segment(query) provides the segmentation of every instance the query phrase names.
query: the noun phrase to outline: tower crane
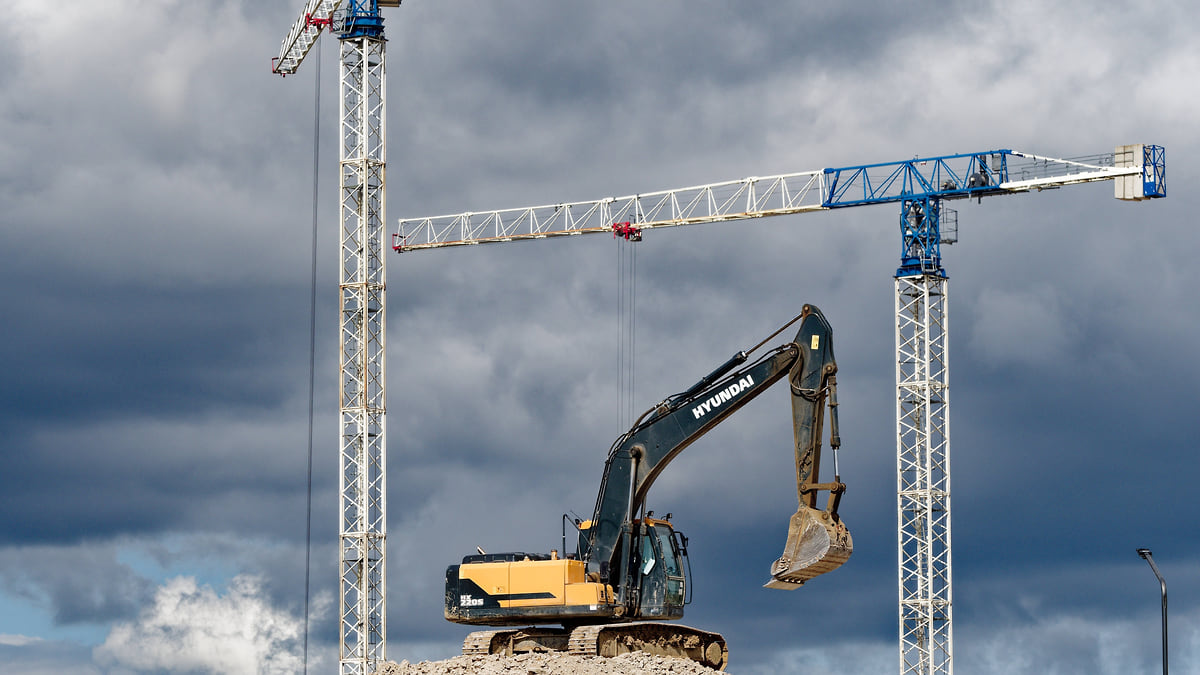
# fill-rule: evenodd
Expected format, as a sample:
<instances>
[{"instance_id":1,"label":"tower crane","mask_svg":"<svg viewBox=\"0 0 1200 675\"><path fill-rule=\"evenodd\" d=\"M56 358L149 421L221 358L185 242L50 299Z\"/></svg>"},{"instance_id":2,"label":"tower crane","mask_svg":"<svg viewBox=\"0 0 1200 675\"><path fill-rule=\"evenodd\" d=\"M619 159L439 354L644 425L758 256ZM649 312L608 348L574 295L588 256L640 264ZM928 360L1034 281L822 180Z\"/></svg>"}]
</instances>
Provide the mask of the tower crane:
<instances>
[{"instance_id":1,"label":"tower crane","mask_svg":"<svg viewBox=\"0 0 1200 675\"><path fill-rule=\"evenodd\" d=\"M298 20L293 25L272 62L272 72L282 75L294 74L325 28L336 34L340 44L340 282L340 561L340 637L339 672L343 675L368 675L379 668L386 656L386 604L385 565L386 533L386 427L385 329L386 325L385 144L385 39L380 7L399 7L400 0L307 0Z\"/></svg>"},{"instance_id":2,"label":"tower crane","mask_svg":"<svg viewBox=\"0 0 1200 675\"><path fill-rule=\"evenodd\" d=\"M888 203L900 204L900 263L894 275L895 300L897 499L900 673L928 674L953 672L951 569L948 276L941 261L941 245L957 239L957 214L946 204L958 200L1016 194L1098 181L1114 180L1117 199L1137 201L1165 197L1165 149L1155 145L1124 145L1111 152L1077 159L1058 159L1003 149L752 178L621 197L400 220L392 244L397 252L599 233L639 240L643 231L655 228L746 219Z\"/></svg>"}]
</instances>

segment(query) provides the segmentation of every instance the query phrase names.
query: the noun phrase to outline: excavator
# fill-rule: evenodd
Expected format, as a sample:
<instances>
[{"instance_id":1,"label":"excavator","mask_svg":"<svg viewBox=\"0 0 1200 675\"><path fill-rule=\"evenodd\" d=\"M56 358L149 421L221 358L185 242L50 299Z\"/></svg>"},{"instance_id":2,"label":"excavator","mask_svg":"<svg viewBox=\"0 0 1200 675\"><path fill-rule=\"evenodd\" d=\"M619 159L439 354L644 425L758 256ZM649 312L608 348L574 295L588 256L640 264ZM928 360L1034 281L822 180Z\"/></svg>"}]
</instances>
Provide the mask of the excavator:
<instances>
[{"instance_id":1,"label":"excavator","mask_svg":"<svg viewBox=\"0 0 1200 675\"><path fill-rule=\"evenodd\" d=\"M840 444L837 421L836 373L831 328L818 307L805 304L801 314L750 349L739 352L685 391L668 397L648 410L612 445L606 461L593 516L585 521L563 517L563 553L487 553L480 549L446 570L445 619L460 624L511 628L471 632L464 641L463 654L510 654L533 651L563 651L578 655L614 656L635 651L689 659L722 671L728 663L728 648L722 635L668 622L682 618L689 596L690 567L687 557L688 539L671 523L671 513L661 518L646 510L647 493L657 478L683 450L785 376L790 384L799 508L791 518L783 554L771 566L767 588L791 590L842 565L853 551L852 539L837 510L846 487L837 472L836 452ZM832 482L818 482L825 409L829 408L830 446L834 451L835 470ZM751 359L767 343L796 322L800 326L794 339ZM565 553L568 521L577 529L576 552ZM829 493L824 509L818 506L818 492Z\"/></svg>"}]
</instances>

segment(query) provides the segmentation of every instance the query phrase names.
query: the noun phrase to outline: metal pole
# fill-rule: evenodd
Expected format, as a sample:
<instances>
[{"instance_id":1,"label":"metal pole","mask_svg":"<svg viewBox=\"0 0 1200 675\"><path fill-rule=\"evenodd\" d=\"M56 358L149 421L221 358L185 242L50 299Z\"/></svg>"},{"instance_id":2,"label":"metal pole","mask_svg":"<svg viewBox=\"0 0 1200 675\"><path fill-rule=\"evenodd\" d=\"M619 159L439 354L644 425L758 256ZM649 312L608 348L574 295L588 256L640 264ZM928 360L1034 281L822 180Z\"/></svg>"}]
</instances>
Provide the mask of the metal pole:
<instances>
[{"instance_id":1,"label":"metal pole","mask_svg":"<svg viewBox=\"0 0 1200 675\"><path fill-rule=\"evenodd\" d=\"M1162 603L1162 653L1163 675L1168 675L1168 636L1167 591L1165 581L1154 561L1150 550L1145 548L1138 548L1137 553L1150 564L1153 572L1160 583Z\"/></svg>"}]
</instances>

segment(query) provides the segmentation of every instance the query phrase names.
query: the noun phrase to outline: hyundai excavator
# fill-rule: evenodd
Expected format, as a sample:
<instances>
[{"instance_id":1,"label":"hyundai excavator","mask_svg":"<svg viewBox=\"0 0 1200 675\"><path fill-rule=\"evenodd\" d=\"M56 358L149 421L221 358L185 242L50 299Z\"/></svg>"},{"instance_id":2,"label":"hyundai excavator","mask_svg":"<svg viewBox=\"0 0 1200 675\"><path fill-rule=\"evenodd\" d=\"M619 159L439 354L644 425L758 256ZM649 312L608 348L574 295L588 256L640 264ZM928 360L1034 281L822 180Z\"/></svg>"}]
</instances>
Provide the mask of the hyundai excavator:
<instances>
[{"instance_id":1,"label":"hyundai excavator","mask_svg":"<svg viewBox=\"0 0 1200 675\"><path fill-rule=\"evenodd\" d=\"M853 549L852 538L837 512L845 487L836 471L836 450L840 445L837 421L836 374L831 328L818 307L805 305L801 314L754 347L738 353L683 392L668 397L643 414L610 448L592 519L574 522L578 543L575 553L486 553L481 549L446 570L445 619L467 625L522 627L472 632L464 641L463 654L510 654L531 651L564 651L578 655L615 656L632 650L689 659L722 671L728 662L728 649L722 635L665 621L681 619L688 599L687 537L673 527L670 513L661 519L645 509L647 494L654 481L680 452L785 376L790 384L799 508L791 518L783 554L771 566L767 588L792 589L845 563ZM834 481L818 482L825 408L829 408L830 446L835 452ZM750 360L752 355L795 322L800 324L795 338ZM818 508L818 492L828 492L826 507ZM568 517L564 516L564 550Z\"/></svg>"}]
</instances>

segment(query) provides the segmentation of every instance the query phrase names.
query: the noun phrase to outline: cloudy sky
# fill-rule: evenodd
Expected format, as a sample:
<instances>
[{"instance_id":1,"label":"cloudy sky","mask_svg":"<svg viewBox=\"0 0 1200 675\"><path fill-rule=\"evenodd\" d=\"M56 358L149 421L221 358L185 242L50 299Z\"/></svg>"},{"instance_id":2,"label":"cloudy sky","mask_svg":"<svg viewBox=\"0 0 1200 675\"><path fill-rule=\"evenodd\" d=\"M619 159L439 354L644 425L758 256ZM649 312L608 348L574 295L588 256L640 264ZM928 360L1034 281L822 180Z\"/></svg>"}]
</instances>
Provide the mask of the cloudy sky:
<instances>
[{"instance_id":1,"label":"cloudy sky","mask_svg":"<svg viewBox=\"0 0 1200 675\"><path fill-rule=\"evenodd\" d=\"M416 0L386 12L388 38L388 219L600 198L739 178L1006 147L1058 158L1107 152L1120 143L1156 143L1168 148L1167 200L1118 203L1108 183L959 205L959 243L943 252L950 278L955 654L962 673L1152 673L1160 662L1158 585L1134 548L1151 547L1171 589L1171 661L1178 672L1200 672L1200 509L1194 496L1200 381L1196 169L1200 15L1186 3L991 2L898 4L683 0L601 2ZM329 38L293 78L271 76L268 66L302 1L15 1L0 24L0 311L5 318L0 368L0 659L5 673L291 673L300 662L303 633L310 248L314 75L323 72L310 670L332 672L337 646L336 44ZM882 206L759 221L651 231L637 247L635 406L639 412L768 334L808 302L821 306L834 327L841 385L843 514L855 537L856 553L843 568L791 594L761 589L795 505L786 392L770 391L680 457L650 496L690 537L696 597L687 622L727 635L734 673L892 672L897 662L893 284L899 253L898 208ZM558 545L562 512L590 512L608 446L622 429L618 244L604 236L393 255L389 259L389 657L412 660L453 656L466 630L441 619L443 568L473 550L547 550Z\"/></svg>"}]
</instances>

